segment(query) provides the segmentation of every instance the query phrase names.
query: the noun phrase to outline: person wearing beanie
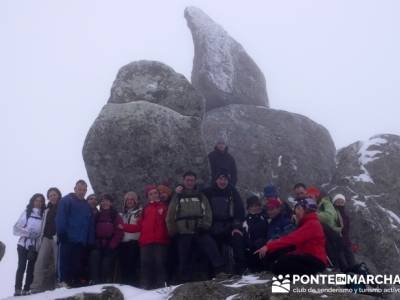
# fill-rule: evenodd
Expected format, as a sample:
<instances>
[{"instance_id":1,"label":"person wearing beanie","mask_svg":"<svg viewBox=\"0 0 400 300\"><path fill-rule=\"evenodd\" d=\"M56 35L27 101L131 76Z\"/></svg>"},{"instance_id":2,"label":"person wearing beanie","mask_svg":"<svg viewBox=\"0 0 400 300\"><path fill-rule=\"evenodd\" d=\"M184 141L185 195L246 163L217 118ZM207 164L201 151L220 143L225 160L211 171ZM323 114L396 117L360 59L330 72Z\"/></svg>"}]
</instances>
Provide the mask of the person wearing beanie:
<instances>
[{"instance_id":1,"label":"person wearing beanie","mask_svg":"<svg viewBox=\"0 0 400 300\"><path fill-rule=\"evenodd\" d=\"M245 218L245 210L240 195L234 186L229 184L231 177L227 170L222 169L216 173L217 177L212 186L204 190L203 192L208 199L210 203L212 211L212 225L210 231L220 250L221 254L227 252L222 249L232 246L234 259L234 273L240 275L246 270L246 263L244 242L243 235L243 222ZM229 258L225 256L225 261L228 262Z\"/></svg>"},{"instance_id":2,"label":"person wearing beanie","mask_svg":"<svg viewBox=\"0 0 400 300\"><path fill-rule=\"evenodd\" d=\"M188 282L192 280L193 269L192 262L193 246L198 247L211 263L214 273L219 273L224 263L216 244L209 232L212 222L212 212L209 201L205 195L197 190L197 176L194 172L188 171L183 174L183 188L179 193L175 193L169 205L169 211L167 217L167 225L170 236L175 238L177 243L179 265L178 268L178 275L180 283Z\"/></svg>"},{"instance_id":3,"label":"person wearing beanie","mask_svg":"<svg viewBox=\"0 0 400 300\"><path fill-rule=\"evenodd\" d=\"M141 284L142 288L147 289L159 288L165 286L167 279L166 261L167 259L169 239L167 227L166 223L166 219L168 208L165 202L162 202L156 185L147 185L145 188L145 192L148 202L146 206L144 207L143 212L136 224L124 224L122 227L125 232L132 232L130 233L140 232L139 242L140 248L141 276Z\"/></svg>"},{"instance_id":4,"label":"person wearing beanie","mask_svg":"<svg viewBox=\"0 0 400 300\"><path fill-rule=\"evenodd\" d=\"M267 240L277 239L281 236L285 235L294 229L294 224L293 224L291 216L290 217L285 214L282 209L283 206L281 202L278 198L269 198L266 203L266 208L268 219L268 225Z\"/></svg>"},{"instance_id":5,"label":"person wearing beanie","mask_svg":"<svg viewBox=\"0 0 400 300\"><path fill-rule=\"evenodd\" d=\"M263 246L267 242L268 226L268 222L267 218L263 212L261 202L259 198L255 195L250 197L246 200L247 208L247 215L243 224L244 237L245 243L245 250L247 262L247 265L251 272L262 272L262 264L258 256L253 254L256 250Z\"/></svg>"},{"instance_id":6,"label":"person wearing beanie","mask_svg":"<svg viewBox=\"0 0 400 300\"><path fill-rule=\"evenodd\" d=\"M237 181L237 169L235 160L232 155L228 151L228 147L224 138L218 138L217 142L213 151L208 154L209 161L211 170L211 183L213 183L217 177L217 173L222 169L227 170L231 177L230 184L236 187Z\"/></svg>"},{"instance_id":7,"label":"person wearing beanie","mask_svg":"<svg viewBox=\"0 0 400 300\"><path fill-rule=\"evenodd\" d=\"M162 185L158 185L157 188L160 194L160 200L168 204L171 199L172 194L172 190L166 185L164 184L160 184Z\"/></svg>"},{"instance_id":8,"label":"person wearing beanie","mask_svg":"<svg viewBox=\"0 0 400 300\"><path fill-rule=\"evenodd\" d=\"M325 239L323 230L316 213L317 205L313 199L307 198L298 202L295 207L295 215L299 226L293 231L285 236L269 241L262 247L255 252L260 258L265 260L266 264L269 265L274 274L285 274L292 275L296 274L301 275L305 274L309 275L324 271L327 264L327 258L325 250Z\"/></svg>"},{"instance_id":9,"label":"person wearing beanie","mask_svg":"<svg viewBox=\"0 0 400 300\"><path fill-rule=\"evenodd\" d=\"M137 271L139 263L139 258L140 250L138 241L140 236L140 232L132 233L124 232L123 238L119 248L119 264L121 272L120 273L120 282L123 284L127 284L132 285L137 282ZM142 212L142 208L140 204L138 194L132 191L129 191L124 195L123 212L121 215L124 224L137 224L141 216Z\"/></svg>"},{"instance_id":10,"label":"person wearing beanie","mask_svg":"<svg viewBox=\"0 0 400 300\"><path fill-rule=\"evenodd\" d=\"M344 245L344 256L347 263L348 268L351 268L356 265L356 261L352 249L352 243L350 239L350 219L345 209L346 197L342 194L338 194L333 197L333 204L340 218L342 230L341 232Z\"/></svg>"},{"instance_id":11,"label":"person wearing beanie","mask_svg":"<svg viewBox=\"0 0 400 300\"><path fill-rule=\"evenodd\" d=\"M120 226L124 223L121 217L113 207L113 196L106 194L101 196L100 205L100 211L95 217L95 247L90 253L89 262L90 280L90 284L108 283L112 282L115 264L115 260L117 256L117 249L123 237L123 232Z\"/></svg>"},{"instance_id":12,"label":"person wearing beanie","mask_svg":"<svg viewBox=\"0 0 400 300\"><path fill-rule=\"evenodd\" d=\"M338 213L334 207L328 195L324 195L318 188L312 186L306 189L307 196L317 201L317 214L320 221L322 225L326 239L326 250L334 268L343 271L347 270L349 266L347 264L346 260L344 256L344 246L343 239L341 235L343 226L341 219Z\"/></svg>"},{"instance_id":13,"label":"person wearing beanie","mask_svg":"<svg viewBox=\"0 0 400 300\"><path fill-rule=\"evenodd\" d=\"M293 215L293 211L289 204L285 201L281 199L280 199L277 187L273 185L267 185L264 189L264 206L266 211L267 209L266 204L271 200L278 200L280 203L281 209L280 209L282 214L286 217L290 219Z\"/></svg>"}]
</instances>

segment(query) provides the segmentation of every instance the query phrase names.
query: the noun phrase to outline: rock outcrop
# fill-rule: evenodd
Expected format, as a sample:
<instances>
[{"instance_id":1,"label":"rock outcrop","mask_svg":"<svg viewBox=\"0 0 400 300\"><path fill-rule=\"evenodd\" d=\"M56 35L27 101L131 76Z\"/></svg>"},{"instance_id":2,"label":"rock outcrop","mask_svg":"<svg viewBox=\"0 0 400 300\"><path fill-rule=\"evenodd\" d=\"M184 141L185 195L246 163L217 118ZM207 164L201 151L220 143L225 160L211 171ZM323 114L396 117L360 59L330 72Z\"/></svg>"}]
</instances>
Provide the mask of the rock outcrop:
<instances>
[{"instance_id":1,"label":"rock outcrop","mask_svg":"<svg viewBox=\"0 0 400 300\"><path fill-rule=\"evenodd\" d=\"M360 260L369 259L380 273L386 273L397 274L400 267L400 173L400 136L385 134L374 136L367 141L354 143L338 151L337 158L337 169L333 180L327 188L331 195L341 192L347 197L349 211L352 222L351 236L354 242L359 245Z\"/></svg>"},{"instance_id":2,"label":"rock outcrop","mask_svg":"<svg viewBox=\"0 0 400 300\"><path fill-rule=\"evenodd\" d=\"M208 151L212 149L219 136L225 136L228 144L230 153L235 157L238 171L238 186L242 192L255 193L260 192L267 183L276 185L281 188L281 197L287 197L294 183L299 182L319 185L330 181L335 169L335 146L328 131L320 125L301 115L283 111L248 105L229 105L208 112L203 122L203 131Z\"/></svg>"},{"instance_id":3,"label":"rock outcrop","mask_svg":"<svg viewBox=\"0 0 400 300\"><path fill-rule=\"evenodd\" d=\"M0 261L1 261L5 253L6 249L6 245L2 242L0 242Z\"/></svg>"},{"instance_id":4,"label":"rock outcrop","mask_svg":"<svg viewBox=\"0 0 400 300\"><path fill-rule=\"evenodd\" d=\"M121 69L140 73L140 66L143 66L144 78L126 81L118 103L111 102L105 105L89 131L83 149L83 156L90 181L96 193L111 193L121 201L123 193L132 190L142 192L145 185L152 183L159 183L167 181L173 184L180 182L181 176L186 170L192 170L198 173L200 181L208 180L209 170L207 158L201 132L202 113L204 109L204 100L193 88L171 69L155 62L137 62ZM149 87L161 77L176 83L171 85L162 85L164 93L155 100L151 93L146 93L146 87L153 91L153 87ZM120 80L117 79L113 87L111 99L115 99ZM149 72L157 67L164 72L160 75ZM170 96L182 93L184 88L188 92L176 98ZM140 96L145 99L139 101ZM178 81L171 80L175 77Z\"/></svg>"},{"instance_id":5,"label":"rock outcrop","mask_svg":"<svg viewBox=\"0 0 400 300\"><path fill-rule=\"evenodd\" d=\"M230 104L250 104L268 107L268 100L264 75L255 63L240 44L236 41L219 25L215 22L201 10L195 7L188 7L185 11L185 17L192 34L194 45L194 60L192 74L192 83L195 88L203 94L206 99L206 110L208 111L218 107Z\"/></svg>"},{"instance_id":6,"label":"rock outcrop","mask_svg":"<svg viewBox=\"0 0 400 300\"><path fill-rule=\"evenodd\" d=\"M141 61L133 62L122 67L119 71L111 89L111 94L108 103L128 103L136 101L148 101L171 109L183 115L187 116L202 117L205 109L204 102L202 97L187 80L184 76L176 72L170 67L160 62L143 60Z\"/></svg>"}]
</instances>

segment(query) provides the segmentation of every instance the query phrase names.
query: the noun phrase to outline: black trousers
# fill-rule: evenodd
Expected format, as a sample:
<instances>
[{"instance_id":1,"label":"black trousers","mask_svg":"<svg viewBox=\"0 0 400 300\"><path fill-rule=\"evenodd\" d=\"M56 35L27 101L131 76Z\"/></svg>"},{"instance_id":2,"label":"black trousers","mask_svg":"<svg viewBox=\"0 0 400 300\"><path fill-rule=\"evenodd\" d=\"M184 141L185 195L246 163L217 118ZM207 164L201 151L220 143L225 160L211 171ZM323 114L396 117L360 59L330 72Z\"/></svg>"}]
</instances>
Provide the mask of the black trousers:
<instances>
[{"instance_id":1,"label":"black trousers","mask_svg":"<svg viewBox=\"0 0 400 300\"><path fill-rule=\"evenodd\" d=\"M96 248L91 251L89 260L90 272L90 277L91 281L95 284L102 283L111 283L113 280L114 271L116 254L117 254L116 250L108 248Z\"/></svg>"},{"instance_id":2,"label":"black trousers","mask_svg":"<svg viewBox=\"0 0 400 300\"><path fill-rule=\"evenodd\" d=\"M79 283L79 278L82 271L81 265L83 253L84 253L85 249L84 245L79 243L65 242L67 243L60 243L59 248L59 259L58 264L59 262L58 270L60 282L65 282L69 285L73 286Z\"/></svg>"},{"instance_id":3,"label":"black trousers","mask_svg":"<svg viewBox=\"0 0 400 300\"><path fill-rule=\"evenodd\" d=\"M18 267L16 272L15 287L16 290L21 290L22 288L22 283L25 272L26 270L26 275L24 289L26 291L30 290L30 285L32 284L33 280L34 266L36 261L36 257L34 260L28 260L28 250L23 247L20 245L17 246L18 260Z\"/></svg>"},{"instance_id":4,"label":"black trousers","mask_svg":"<svg viewBox=\"0 0 400 300\"><path fill-rule=\"evenodd\" d=\"M335 231L330 227L324 224L322 224L324 232L326 239L326 248L327 254L331 261L334 267L339 269L344 272L346 270L350 267L347 262L345 254L345 247L343 239L338 232Z\"/></svg>"},{"instance_id":5,"label":"black trousers","mask_svg":"<svg viewBox=\"0 0 400 300\"><path fill-rule=\"evenodd\" d=\"M224 265L223 259L218 250L217 245L215 241L210 235L206 233L200 234L180 234L177 238L177 243L179 259L179 266L178 270L180 282L187 282L191 281L192 277L192 259L193 247L197 247L206 256L210 262L215 272Z\"/></svg>"},{"instance_id":6,"label":"black trousers","mask_svg":"<svg viewBox=\"0 0 400 300\"><path fill-rule=\"evenodd\" d=\"M234 270L235 274L241 274L245 269L247 265L247 261L245 251L245 245L243 236L239 234L235 234L232 236L231 232L225 234L219 235L213 235L213 237L217 243L219 249L222 254L224 246L228 246L232 247L233 252L234 266ZM225 257L225 262L229 261L229 258Z\"/></svg>"},{"instance_id":7,"label":"black trousers","mask_svg":"<svg viewBox=\"0 0 400 300\"><path fill-rule=\"evenodd\" d=\"M141 247L140 250L141 272L141 286L145 289L150 289L164 287L167 280L167 273L166 264L168 252L168 246L161 244L150 244Z\"/></svg>"},{"instance_id":8,"label":"black trousers","mask_svg":"<svg viewBox=\"0 0 400 300\"><path fill-rule=\"evenodd\" d=\"M272 265L272 272L277 275L292 275L296 274L301 275L309 275L316 274L325 270L325 264L318 259L310 255L304 255L286 254L279 257Z\"/></svg>"},{"instance_id":9,"label":"black trousers","mask_svg":"<svg viewBox=\"0 0 400 300\"><path fill-rule=\"evenodd\" d=\"M140 256L140 250L139 245L137 240L133 240L126 242L121 242L119 246L119 251L118 255L120 270L120 274L121 278L120 282L123 284L134 285L137 281L138 268Z\"/></svg>"}]
</instances>

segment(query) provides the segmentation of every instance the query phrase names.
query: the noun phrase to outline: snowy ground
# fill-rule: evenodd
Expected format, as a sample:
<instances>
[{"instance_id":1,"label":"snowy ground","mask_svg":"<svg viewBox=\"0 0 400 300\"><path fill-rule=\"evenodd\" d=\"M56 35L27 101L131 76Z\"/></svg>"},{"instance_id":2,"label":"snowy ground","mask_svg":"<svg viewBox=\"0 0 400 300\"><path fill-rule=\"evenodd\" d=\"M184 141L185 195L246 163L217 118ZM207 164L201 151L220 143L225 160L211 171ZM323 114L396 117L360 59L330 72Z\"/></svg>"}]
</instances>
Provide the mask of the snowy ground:
<instances>
[{"instance_id":1,"label":"snowy ground","mask_svg":"<svg viewBox=\"0 0 400 300\"><path fill-rule=\"evenodd\" d=\"M85 292L88 293L101 293L103 285L94 285L80 288L76 288L72 289L61 288L51 291L20 297L9 297L3 299L28 300L50 300L69 297ZM149 291L136 288L131 286L113 284L111 285L118 288L123 294L125 299L156 300L168 299L175 287L170 287L154 290Z\"/></svg>"}]
</instances>

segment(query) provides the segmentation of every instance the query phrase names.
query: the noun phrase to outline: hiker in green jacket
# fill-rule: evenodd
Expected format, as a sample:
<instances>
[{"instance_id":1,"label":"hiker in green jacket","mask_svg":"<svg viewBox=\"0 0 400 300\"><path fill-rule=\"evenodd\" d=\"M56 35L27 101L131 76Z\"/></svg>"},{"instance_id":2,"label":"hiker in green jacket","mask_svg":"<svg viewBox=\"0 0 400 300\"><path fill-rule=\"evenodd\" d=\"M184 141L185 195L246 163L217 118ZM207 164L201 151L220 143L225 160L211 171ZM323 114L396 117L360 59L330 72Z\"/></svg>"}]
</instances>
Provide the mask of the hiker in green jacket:
<instances>
[{"instance_id":1,"label":"hiker in green jacket","mask_svg":"<svg viewBox=\"0 0 400 300\"><path fill-rule=\"evenodd\" d=\"M333 265L334 269L344 272L350 267L347 262L345 258L345 247L344 242L342 237L343 221L334 207L328 195L322 193L318 188L314 187L309 187L307 190L307 196L316 200L318 205L317 214L323 228L326 239L326 251Z\"/></svg>"}]
</instances>

